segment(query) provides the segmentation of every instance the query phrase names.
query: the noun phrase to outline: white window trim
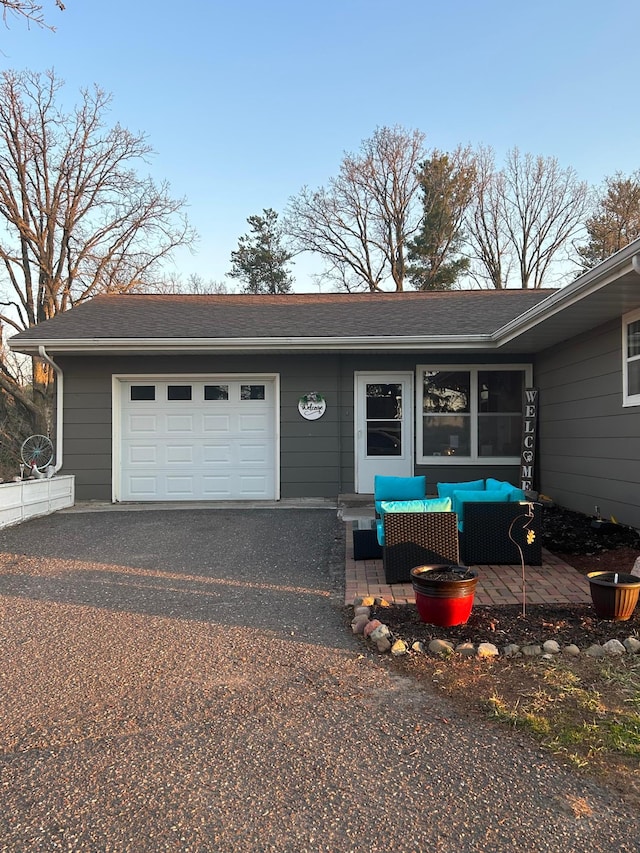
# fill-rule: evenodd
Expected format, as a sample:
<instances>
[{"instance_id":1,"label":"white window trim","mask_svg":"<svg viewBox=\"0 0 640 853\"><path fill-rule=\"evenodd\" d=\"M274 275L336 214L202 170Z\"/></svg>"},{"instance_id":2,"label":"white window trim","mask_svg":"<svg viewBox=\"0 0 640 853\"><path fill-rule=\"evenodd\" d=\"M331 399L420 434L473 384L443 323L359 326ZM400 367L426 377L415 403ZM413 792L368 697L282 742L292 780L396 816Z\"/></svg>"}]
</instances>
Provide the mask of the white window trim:
<instances>
[{"instance_id":1,"label":"white window trim","mask_svg":"<svg viewBox=\"0 0 640 853\"><path fill-rule=\"evenodd\" d=\"M636 361L640 360L640 356L635 356L629 359L627 355L628 349L628 326L632 323L640 320L640 309L624 314L622 318L622 367L623 399L622 403L623 407L640 406L640 394L629 394L628 371L628 366L631 361Z\"/></svg>"},{"instance_id":2,"label":"white window trim","mask_svg":"<svg viewBox=\"0 0 640 853\"><path fill-rule=\"evenodd\" d=\"M512 465L520 463L520 457L482 457L477 454L477 430L478 426L477 383L476 379L478 371L525 371L525 387L532 387L533 379L533 369L531 363L511 364L448 364L425 364L417 365L415 386L416 396L416 464L425 465L449 466L472 465ZM444 456L424 456L422 451L423 445L423 404L422 400L423 384L422 375L423 371L437 371L468 371L472 374L471 383L471 442L472 454L466 457Z\"/></svg>"}]
</instances>

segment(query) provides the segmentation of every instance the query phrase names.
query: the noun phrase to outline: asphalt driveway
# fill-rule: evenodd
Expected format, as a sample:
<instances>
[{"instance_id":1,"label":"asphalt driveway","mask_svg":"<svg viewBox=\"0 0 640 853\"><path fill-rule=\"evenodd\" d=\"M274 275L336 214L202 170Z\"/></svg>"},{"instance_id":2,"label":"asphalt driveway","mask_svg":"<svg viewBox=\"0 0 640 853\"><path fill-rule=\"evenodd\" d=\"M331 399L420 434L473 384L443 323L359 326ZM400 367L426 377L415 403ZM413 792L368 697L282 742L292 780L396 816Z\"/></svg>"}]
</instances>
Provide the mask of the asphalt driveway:
<instances>
[{"instance_id":1,"label":"asphalt driveway","mask_svg":"<svg viewBox=\"0 0 640 853\"><path fill-rule=\"evenodd\" d=\"M424 851L636 851L640 846L640 817L619 808L608 791L584 780L492 724L480 725L459 717L443 699L400 677L349 633L341 608L344 567L343 527L333 509L201 509L62 513L0 532L0 850L21 851Z\"/></svg>"}]
</instances>

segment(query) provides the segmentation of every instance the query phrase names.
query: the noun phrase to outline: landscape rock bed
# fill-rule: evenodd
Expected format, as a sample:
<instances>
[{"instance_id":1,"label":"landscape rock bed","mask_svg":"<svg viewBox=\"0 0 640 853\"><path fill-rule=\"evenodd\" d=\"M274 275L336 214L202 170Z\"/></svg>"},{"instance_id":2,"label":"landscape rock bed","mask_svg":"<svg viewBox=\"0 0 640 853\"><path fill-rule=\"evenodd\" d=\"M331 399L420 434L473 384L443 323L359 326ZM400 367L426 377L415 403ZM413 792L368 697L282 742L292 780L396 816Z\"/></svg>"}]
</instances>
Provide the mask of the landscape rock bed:
<instances>
[{"instance_id":1,"label":"landscape rock bed","mask_svg":"<svg viewBox=\"0 0 640 853\"><path fill-rule=\"evenodd\" d=\"M432 641L443 641L463 650L463 654L476 654L481 644L492 644L503 656L505 648L520 655L525 648L543 647L546 642L555 641L562 651L567 648L583 651L602 648L613 639L624 646L626 653L636 646L627 640L637 641L640 637L640 608L625 622L609 622L598 618L592 605L527 605L525 616L520 605L475 605L467 624L445 629L421 622L416 607L409 605L390 606L383 599L372 599L362 602L358 601L352 615L357 615L357 606L367 607L367 618L363 624L361 610L359 627L351 627L358 633L362 631L366 622L375 619L384 627L383 650L390 650L398 640L408 649L428 649ZM544 505L542 521L543 546L583 574L597 570L631 572L640 553L640 535L632 528L605 520L600 523L593 517L561 508L550 503Z\"/></svg>"},{"instance_id":2,"label":"landscape rock bed","mask_svg":"<svg viewBox=\"0 0 640 853\"><path fill-rule=\"evenodd\" d=\"M356 598L351 626L354 633L364 635L379 651L402 655L409 652L429 652L443 656L453 653L476 657L517 656L532 657L559 654L577 655L583 653L596 657L608 655L635 654L640 651L640 616L636 611L630 620L623 622L608 622L598 619L590 605L561 606L537 605L528 607L524 618L518 605L497 607L476 605L466 625L444 629L421 622L413 606L389 606L384 599Z\"/></svg>"}]
</instances>

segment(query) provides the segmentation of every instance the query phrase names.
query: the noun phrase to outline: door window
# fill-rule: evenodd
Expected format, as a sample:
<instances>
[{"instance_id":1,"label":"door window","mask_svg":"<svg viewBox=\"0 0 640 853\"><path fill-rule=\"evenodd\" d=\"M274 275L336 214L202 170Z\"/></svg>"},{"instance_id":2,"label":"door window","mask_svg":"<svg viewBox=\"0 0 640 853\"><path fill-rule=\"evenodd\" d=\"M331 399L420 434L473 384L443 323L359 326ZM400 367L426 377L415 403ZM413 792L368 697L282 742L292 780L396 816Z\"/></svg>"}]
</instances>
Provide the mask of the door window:
<instances>
[{"instance_id":1,"label":"door window","mask_svg":"<svg viewBox=\"0 0 640 853\"><path fill-rule=\"evenodd\" d=\"M367 439L366 452L367 456L400 456L402 452L402 387L400 383L366 383L366 433Z\"/></svg>"}]
</instances>

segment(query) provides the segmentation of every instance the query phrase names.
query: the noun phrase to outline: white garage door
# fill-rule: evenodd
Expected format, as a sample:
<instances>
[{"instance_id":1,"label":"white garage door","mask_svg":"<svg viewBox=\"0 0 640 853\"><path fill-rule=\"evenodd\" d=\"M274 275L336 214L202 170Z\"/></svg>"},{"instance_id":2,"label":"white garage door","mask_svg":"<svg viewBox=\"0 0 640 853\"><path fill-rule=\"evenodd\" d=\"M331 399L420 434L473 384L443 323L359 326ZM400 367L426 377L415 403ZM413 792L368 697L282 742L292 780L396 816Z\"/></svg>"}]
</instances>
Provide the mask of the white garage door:
<instances>
[{"instance_id":1,"label":"white garage door","mask_svg":"<svg viewBox=\"0 0 640 853\"><path fill-rule=\"evenodd\" d=\"M274 499L276 495L276 475L275 383L273 379L201 378L195 379L172 378L165 380L133 379L121 380L120 493L117 498L124 501L149 501Z\"/></svg>"}]
</instances>

